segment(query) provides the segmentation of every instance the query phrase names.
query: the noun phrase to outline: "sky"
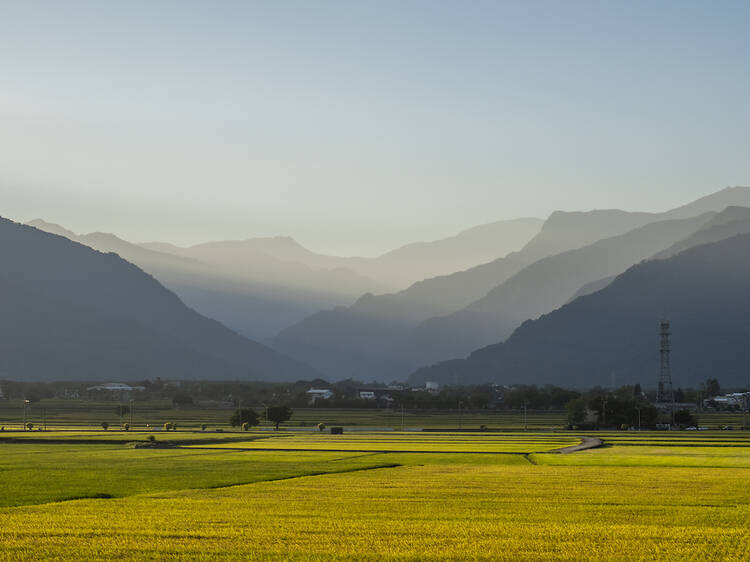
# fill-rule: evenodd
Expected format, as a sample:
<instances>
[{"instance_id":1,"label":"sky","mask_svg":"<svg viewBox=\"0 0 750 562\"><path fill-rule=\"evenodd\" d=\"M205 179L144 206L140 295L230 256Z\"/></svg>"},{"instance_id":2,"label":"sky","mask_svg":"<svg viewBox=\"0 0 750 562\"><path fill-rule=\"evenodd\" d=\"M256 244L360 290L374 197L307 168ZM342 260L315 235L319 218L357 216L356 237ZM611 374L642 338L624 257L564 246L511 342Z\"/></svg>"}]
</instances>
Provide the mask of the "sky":
<instances>
[{"instance_id":1,"label":"sky","mask_svg":"<svg viewBox=\"0 0 750 562\"><path fill-rule=\"evenodd\" d=\"M0 0L0 216L24 221L40 217L79 232L108 231L138 242L161 240L180 244L287 234L315 251L345 255L374 255L414 240L437 239L477 224L523 216L546 217L551 211L602 208L662 211L731 185L750 185L750 33L750 2L422 1L192 1L51 2Z\"/></svg>"}]
</instances>

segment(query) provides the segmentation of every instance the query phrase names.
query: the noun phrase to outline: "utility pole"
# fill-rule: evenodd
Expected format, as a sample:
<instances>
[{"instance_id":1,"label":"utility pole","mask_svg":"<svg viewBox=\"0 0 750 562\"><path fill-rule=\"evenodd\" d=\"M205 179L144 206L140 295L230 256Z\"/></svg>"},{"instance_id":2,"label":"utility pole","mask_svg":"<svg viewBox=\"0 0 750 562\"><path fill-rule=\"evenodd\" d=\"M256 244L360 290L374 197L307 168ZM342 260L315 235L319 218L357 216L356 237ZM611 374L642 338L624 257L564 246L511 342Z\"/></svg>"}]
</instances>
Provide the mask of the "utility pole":
<instances>
[{"instance_id":1,"label":"utility pole","mask_svg":"<svg viewBox=\"0 0 750 562\"><path fill-rule=\"evenodd\" d=\"M46 411L46 408L43 408L43 425L44 431L47 431Z\"/></svg>"},{"instance_id":2,"label":"utility pole","mask_svg":"<svg viewBox=\"0 0 750 562\"><path fill-rule=\"evenodd\" d=\"M26 425L27 423L27 408L30 403L29 399L24 399L23 406L23 430L26 431L27 429Z\"/></svg>"},{"instance_id":3,"label":"utility pole","mask_svg":"<svg viewBox=\"0 0 750 562\"><path fill-rule=\"evenodd\" d=\"M239 419L239 423L240 431L242 431L242 412L241 399L238 399L238 405Z\"/></svg>"},{"instance_id":4,"label":"utility pole","mask_svg":"<svg viewBox=\"0 0 750 562\"><path fill-rule=\"evenodd\" d=\"M602 402L602 425L606 427L606 407L607 401L605 396L602 396L601 400Z\"/></svg>"},{"instance_id":5,"label":"utility pole","mask_svg":"<svg viewBox=\"0 0 750 562\"><path fill-rule=\"evenodd\" d=\"M675 402L672 381L670 357L671 353L671 340L670 321L663 318L660 322L660 363L659 380L657 390L657 402L669 407L671 419L671 424L674 425Z\"/></svg>"},{"instance_id":6,"label":"utility pole","mask_svg":"<svg viewBox=\"0 0 750 562\"><path fill-rule=\"evenodd\" d=\"M459 399L458 405L459 413L459 429L462 429L462 411L461 409L462 403Z\"/></svg>"},{"instance_id":7,"label":"utility pole","mask_svg":"<svg viewBox=\"0 0 750 562\"><path fill-rule=\"evenodd\" d=\"M638 418L638 431L641 431L641 409L640 407L636 407Z\"/></svg>"},{"instance_id":8,"label":"utility pole","mask_svg":"<svg viewBox=\"0 0 750 562\"><path fill-rule=\"evenodd\" d=\"M527 418L527 401L525 398L523 402L524 414L524 431L528 431Z\"/></svg>"},{"instance_id":9,"label":"utility pole","mask_svg":"<svg viewBox=\"0 0 750 562\"><path fill-rule=\"evenodd\" d=\"M134 405L134 401L132 398L129 402L130 408L129 412L130 420L129 425L130 423L130 428L133 429L133 423Z\"/></svg>"},{"instance_id":10,"label":"utility pole","mask_svg":"<svg viewBox=\"0 0 750 562\"><path fill-rule=\"evenodd\" d=\"M401 430L403 433L404 429L404 405L402 401L401 408Z\"/></svg>"}]
</instances>

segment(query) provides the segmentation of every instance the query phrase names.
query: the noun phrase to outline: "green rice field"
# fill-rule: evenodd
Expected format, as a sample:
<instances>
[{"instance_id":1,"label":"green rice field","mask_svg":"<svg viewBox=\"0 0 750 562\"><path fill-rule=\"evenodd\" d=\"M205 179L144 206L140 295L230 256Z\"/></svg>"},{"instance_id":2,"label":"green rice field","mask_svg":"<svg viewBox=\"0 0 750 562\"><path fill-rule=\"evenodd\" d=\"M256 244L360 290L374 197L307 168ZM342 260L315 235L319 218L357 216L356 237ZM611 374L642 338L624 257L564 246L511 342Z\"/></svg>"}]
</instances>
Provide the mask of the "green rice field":
<instances>
[{"instance_id":1,"label":"green rice field","mask_svg":"<svg viewBox=\"0 0 750 562\"><path fill-rule=\"evenodd\" d=\"M81 559L205 560L214 558L264 560L431 559L532 560L743 560L750 549L750 442L742 432L598 432L604 446L568 453L556 452L587 435L567 432L346 432L342 435L317 432L253 432L222 435L184 432L185 437L201 436L204 440L166 440L167 434L157 435L157 445L135 448L132 442L101 442L102 432L13 432L20 438L0 442L0 560Z\"/></svg>"}]
</instances>

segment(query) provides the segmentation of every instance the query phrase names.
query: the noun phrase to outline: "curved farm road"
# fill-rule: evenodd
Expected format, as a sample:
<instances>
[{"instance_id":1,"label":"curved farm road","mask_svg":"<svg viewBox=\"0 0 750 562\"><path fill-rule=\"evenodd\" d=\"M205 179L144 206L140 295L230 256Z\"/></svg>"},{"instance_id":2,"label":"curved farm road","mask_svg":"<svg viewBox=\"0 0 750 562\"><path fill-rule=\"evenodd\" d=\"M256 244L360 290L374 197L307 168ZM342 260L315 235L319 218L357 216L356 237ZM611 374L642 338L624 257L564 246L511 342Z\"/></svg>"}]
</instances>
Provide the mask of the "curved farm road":
<instances>
[{"instance_id":1,"label":"curved farm road","mask_svg":"<svg viewBox=\"0 0 750 562\"><path fill-rule=\"evenodd\" d=\"M566 447L547 452L549 453L567 454L589 449L596 448L601 446L604 444L602 438L585 436L581 438L581 443L579 444Z\"/></svg>"}]
</instances>

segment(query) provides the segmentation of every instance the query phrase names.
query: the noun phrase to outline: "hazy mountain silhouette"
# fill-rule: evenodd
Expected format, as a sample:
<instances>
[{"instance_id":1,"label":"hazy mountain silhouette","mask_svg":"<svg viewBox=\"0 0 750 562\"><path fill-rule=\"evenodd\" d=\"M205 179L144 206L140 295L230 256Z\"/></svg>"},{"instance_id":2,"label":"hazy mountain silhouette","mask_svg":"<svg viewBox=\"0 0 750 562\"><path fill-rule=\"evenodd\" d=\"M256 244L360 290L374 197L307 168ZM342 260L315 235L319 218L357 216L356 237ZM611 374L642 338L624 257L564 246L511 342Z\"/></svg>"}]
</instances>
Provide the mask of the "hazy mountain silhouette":
<instances>
[{"instance_id":1,"label":"hazy mountain silhouette","mask_svg":"<svg viewBox=\"0 0 750 562\"><path fill-rule=\"evenodd\" d=\"M697 245L715 242L741 234L750 233L750 207L731 206L715 216L694 233L684 239L677 242L667 249L653 256L659 259L666 258Z\"/></svg>"},{"instance_id":2,"label":"hazy mountain silhouette","mask_svg":"<svg viewBox=\"0 0 750 562\"><path fill-rule=\"evenodd\" d=\"M425 320L402 345L395 357L425 364L454 357L462 357L473 350L505 339L523 321L555 309L576 296L606 286L606 278L616 275L641 259L649 258L658 252L669 252L662 257L698 243L717 240L747 230L738 220L746 216L746 207L730 207L720 213L713 221L709 221L709 213L724 209L726 203L738 205L750 202L750 188L735 187L725 189L673 210L657 214L634 213L632 220L660 219L624 234L605 239L590 246L548 257L532 264L491 291L483 298L450 315ZM581 215L582 231L592 227L601 233L606 227L614 232L628 223L628 217L619 212L596 212ZM556 239L576 241L578 235L569 234L573 229L566 223L577 214L567 217L553 213L560 232L559 236L552 235L545 224L539 236L530 242L524 250L533 252L542 247L550 248L551 241ZM704 211L698 218L683 218L696 211ZM687 235L702 228L701 222L705 223L705 229L692 238ZM613 226L607 227L607 214ZM673 249L669 247L681 243Z\"/></svg>"},{"instance_id":3,"label":"hazy mountain silhouette","mask_svg":"<svg viewBox=\"0 0 750 562\"><path fill-rule=\"evenodd\" d=\"M617 210L553 213L537 235L522 250L490 263L452 275L425 281L397 294L375 296L367 295L348 308L342 307L317 313L282 331L274 341L274 347L339 377L364 375L384 379L399 378L409 368L452 357L462 357L478 347L503 340L524 320L555 309L569 300L588 283L597 283L588 290L600 289L608 283L601 280L620 273L633 264L667 248L699 228L710 216L685 219L692 212L721 210L724 204L750 202L750 188L728 188L687 205L664 213L629 213ZM428 315L429 311L443 308L444 312Z\"/></svg>"},{"instance_id":4,"label":"hazy mountain silhouette","mask_svg":"<svg viewBox=\"0 0 750 562\"><path fill-rule=\"evenodd\" d=\"M425 364L440 360L463 356L480 347L506 339L523 321L551 311L563 305L584 285L622 272L632 265L655 254L690 235L708 221L714 214L708 213L694 218L654 222L623 234L602 240L581 248L565 252L539 260L528 266L463 309L445 317L429 319L417 327L401 348L403 356Z\"/></svg>"},{"instance_id":5,"label":"hazy mountain silhouette","mask_svg":"<svg viewBox=\"0 0 750 562\"><path fill-rule=\"evenodd\" d=\"M556 211L552 213L545 223L538 235L531 240L523 249L524 254L529 263L569 250L579 248L601 239L608 238L624 233L660 219L657 214L641 212L627 212L619 210L594 210L585 212L574 212Z\"/></svg>"},{"instance_id":6,"label":"hazy mountain silhouette","mask_svg":"<svg viewBox=\"0 0 750 562\"><path fill-rule=\"evenodd\" d=\"M426 318L464 306L502 280L520 270L525 264L518 259L508 257L475 267L469 270L421 281L398 293L381 295L366 294L351 306L321 311L280 332L274 341L274 347L296 357L300 357L335 377L357 376L367 378L382 375L406 374L417 365L394 358L391 350L410 333L414 326Z\"/></svg>"},{"instance_id":7,"label":"hazy mountain silhouette","mask_svg":"<svg viewBox=\"0 0 750 562\"><path fill-rule=\"evenodd\" d=\"M524 322L505 343L495 344L476 351L467 358L448 361L420 369L410 377L411 382L440 381L447 383L471 383L482 382L540 384L586 387L597 385L608 386L614 375L617 385L638 382L647 387L656 387L658 371L658 320L665 315L671 320L673 334L673 378L676 386L695 386L708 377L718 377L726 387L750 384L747 366L750 362L750 244L750 233L716 242L697 246L665 259L647 261L632 267L602 290L582 297L538 319Z\"/></svg>"},{"instance_id":8,"label":"hazy mountain silhouette","mask_svg":"<svg viewBox=\"0 0 750 562\"><path fill-rule=\"evenodd\" d=\"M452 237L429 242L419 242L408 244L375 258L354 263L351 267L359 272L387 282L397 288L407 287L416 282L435 277L444 276L486 263L518 250L539 233L544 221L537 218L523 218L495 222L477 226L463 231Z\"/></svg>"},{"instance_id":9,"label":"hazy mountain silhouette","mask_svg":"<svg viewBox=\"0 0 750 562\"><path fill-rule=\"evenodd\" d=\"M319 271L297 262L285 261L264 252L263 248L278 249L286 246L290 255L296 243L290 239L261 239L246 243L248 250L244 259L232 260L232 250L211 252L208 245L199 245L194 253L166 244L151 244L146 247L125 241L112 234L98 233L79 235L58 225L37 219L26 224L48 232L58 234L103 252L114 252L148 272L173 291L187 304L203 314L218 320L246 336L263 341L268 340L281 329L321 309L345 302L351 302L363 292L380 286L345 269Z\"/></svg>"},{"instance_id":10,"label":"hazy mountain silhouette","mask_svg":"<svg viewBox=\"0 0 750 562\"><path fill-rule=\"evenodd\" d=\"M518 219L482 225L442 240L407 245L377 258L345 258L315 254L288 237L256 238L247 240L211 242L184 248L165 243L133 244L111 234L99 233L79 235L61 226L38 219L27 224L61 235L101 251L114 252L147 271L172 290L187 304L207 316L217 319L246 336L266 342L283 329L322 309L352 303L364 293L382 292L426 271L452 271L456 264L475 264L508 249L518 249L539 231L541 221L537 219ZM454 310L450 307L441 306L431 309L424 317Z\"/></svg>"},{"instance_id":11,"label":"hazy mountain silhouette","mask_svg":"<svg viewBox=\"0 0 750 562\"><path fill-rule=\"evenodd\" d=\"M492 289L546 253L578 246L597 240L603 235L637 225L653 215L618 211L594 211L587 213L554 213L538 233L523 249L488 263L449 275L424 280L398 293L374 296L366 294L353 305L319 312L281 331L274 341L274 347L321 369L335 377L361 376L388 379L401 377L425 362L423 355L411 352L405 343L418 325L429 318L459 310L485 295ZM483 339L472 331L458 335L468 341L460 349L466 349L466 353L477 348L472 343ZM451 355L438 355L443 359ZM449 350L454 341L448 343ZM482 333L487 331L483 325Z\"/></svg>"},{"instance_id":12,"label":"hazy mountain silhouette","mask_svg":"<svg viewBox=\"0 0 750 562\"><path fill-rule=\"evenodd\" d=\"M319 376L318 372L267 347L242 337L214 320L207 319L183 304L179 298L137 267L112 253L102 253L63 237L0 218L0 282L4 297L0 302L0 371L4 377L17 380L86 379L112 379L131 380L151 377L178 378L290 380Z\"/></svg>"},{"instance_id":13,"label":"hazy mountain silhouette","mask_svg":"<svg viewBox=\"0 0 750 562\"><path fill-rule=\"evenodd\" d=\"M141 245L145 248L193 258L209 263L216 263L235 268L268 268L272 260L279 260L288 264L300 264L314 269L347 272L369 280L370 287L358 292L357 297L365 292L380 292L403 288L423 279L451 273L484 263L519 249L538 233L544 221L533 218L522 218L485 224L463 231L452 237L429 242L418 242L409 244L374 258L330 256L311 252L289 237L257 238L238 241L221 241L204 243L185 248L158 242Z\"/></svg>"},{"instance_id":14,"label":"hazy mountain silhouette","mask_svg":"<svg viewBox=\"0 0 750 562\"><path fill-rule=\"evenodd\" d=\"M669 248L662 251L653 256L653 259L663 259L669 257L696 245L719 241L739 234L750 233L750 208L733 206L726 209L712 218L698 230L686 238L676 243ZM611 283L617 277L613 275L587 284L582 287L570 298L569 302L579 297L599 291Z\"/></svg>"},{"instance_id":15,"label":"hazy mountain silhouette","mask_svg":"<svg viewBox=\"0 0 750 562\"><path fill-rule=\"evenodd\" d=\"M744 186L735 186L726 188L698 199L692 202L661 214L663 219L671 219L686 218L707 212L714 211L720 211L729 207L735 206L742 207L750 207L750 187Z\"/></svg>"}]
</instances>

